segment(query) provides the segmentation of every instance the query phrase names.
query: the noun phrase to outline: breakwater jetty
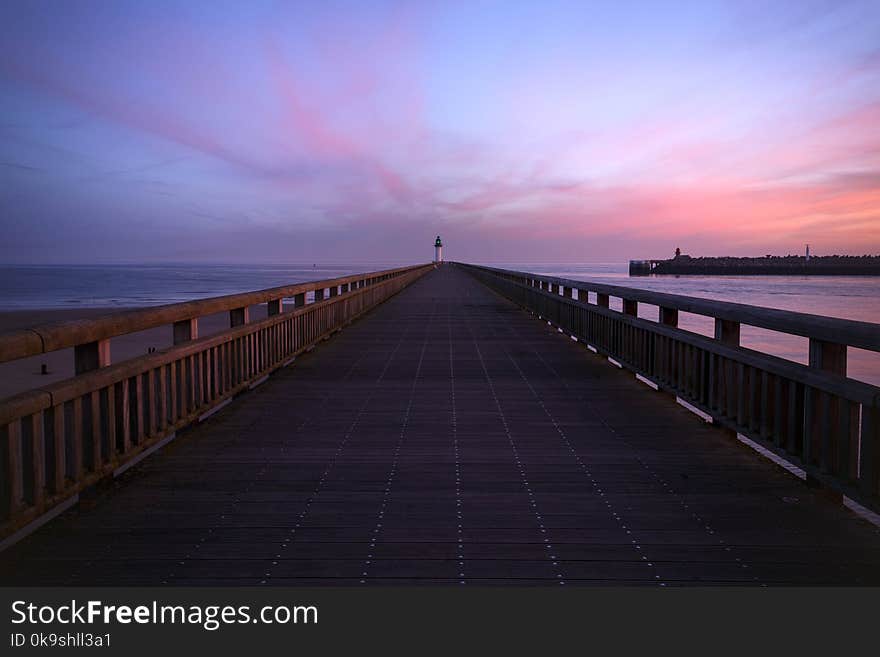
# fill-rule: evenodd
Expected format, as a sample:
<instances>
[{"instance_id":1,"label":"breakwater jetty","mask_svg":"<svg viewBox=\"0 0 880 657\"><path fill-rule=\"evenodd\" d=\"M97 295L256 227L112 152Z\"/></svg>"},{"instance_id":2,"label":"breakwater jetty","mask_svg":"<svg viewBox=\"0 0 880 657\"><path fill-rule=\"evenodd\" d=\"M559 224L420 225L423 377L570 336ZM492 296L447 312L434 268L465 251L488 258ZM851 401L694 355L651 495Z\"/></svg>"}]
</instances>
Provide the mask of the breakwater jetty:
<instances>
[{"instance_id":1,"label":"breakwater jetty","mask_svg":"<svg viewBox=\"0 0 880 657\"><path fill-rule=\"evenodd\" d=\"M665 260L630 260L629 271L631 276L650 275L830 275L836 276L857 275L880 276L880 256L809 256L789 255L783 256L767 255L763 257L692 257L684 254Z\"/></svg>"}]
</instances>

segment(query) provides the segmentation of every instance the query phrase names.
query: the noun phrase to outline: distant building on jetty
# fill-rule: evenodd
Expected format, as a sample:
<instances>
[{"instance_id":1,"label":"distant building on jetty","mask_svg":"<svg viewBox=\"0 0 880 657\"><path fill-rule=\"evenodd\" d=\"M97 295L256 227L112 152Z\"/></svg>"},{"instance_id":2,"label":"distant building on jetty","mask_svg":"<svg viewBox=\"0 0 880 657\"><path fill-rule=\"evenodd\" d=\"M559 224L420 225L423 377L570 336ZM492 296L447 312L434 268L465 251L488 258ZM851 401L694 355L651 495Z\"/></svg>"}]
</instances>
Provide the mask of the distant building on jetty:
<instances>
[{"instance_id":1,"label":"distant building on jetty","mask_svg":"<svg viewBox=\"0 0 880 657\"><path fill-rule=\"evenodd\" d=\"M837 255L825 256L816 256L811 254L808 245L804 255L788 255L784 256L768 255L761 257L692 257L676 249L676 254L673 258L664 260L631 260L629 266L630 276L651 275L852 275L880 275L880 256L874 255L852 256Z\"/></svg>"}]
</instances>

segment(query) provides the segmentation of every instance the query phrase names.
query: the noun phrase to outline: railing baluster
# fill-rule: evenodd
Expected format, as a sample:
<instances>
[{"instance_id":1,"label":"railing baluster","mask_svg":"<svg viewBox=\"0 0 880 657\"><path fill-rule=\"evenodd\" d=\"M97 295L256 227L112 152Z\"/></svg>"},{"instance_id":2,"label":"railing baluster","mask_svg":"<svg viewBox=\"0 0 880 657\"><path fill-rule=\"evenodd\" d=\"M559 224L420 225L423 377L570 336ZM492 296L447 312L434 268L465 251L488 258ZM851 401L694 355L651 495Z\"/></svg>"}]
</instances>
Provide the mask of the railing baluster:
<instances>
[{"instance_id":1,"label":"railing baluster","mask_svg":"<svg viewBox=\"0 0 880 657\"><path fill-rule=\"evenodd\" d=\"M788 391L788 382L781 377L776 377L774 396L774 441L776 446L780 448L784 448L788 447L787 432L788 403L790 398Z\"/></svg>"},{"instance_id":2,"label":"railing baluster","mask_svg":"<svg viewBox=\"0 0 880 657\"><path fill-rule=\"evenodd\" d=\"M72 465L72 477L76 482L83 478L84 471L84 437L83 424L84 420L83 413L83 397L77 397L73 400L72 411L73 419L71 437Z\"/></svg>"},{"instance_id":3,"label":"railing baluster","mask_svg":"<svg viewBox=\"0 0 880 657\"><path fill-rule=\"evenodd\" d=\"M179 361L171 361L168 366L169 370L170 397L169 416L169 423L174 424L179 416L178 393L178 379Z\"/></svg>"},{"instance_id":4,"label":"railing baluster","mask_svg":"<svg viewBox=\"0 0 880 657\"><path fill-rule=\"evenodd\" d=\"M14 516L24 506L24 486L22 448L21 423L20 419L16 419L6 426L7 440L7 456L9 500L9 515Z\"/></svg>"},{"instance_id":5,"label":"railing baluster","mask_svg":"<svg viewBox=\"0 0 880 657\"><path fill-rule=\"evenodd\" d=\"M190 355L187 359L187 363L186 386L188 403L187 410L188 414L194 412L197 407L196 392L196 355Z\"/></svg>"},{"instance_id":6,"label":"railing baluster","mask_svg":"<svg viewBox=\"0 0 880 657\"><path fill-rule=\"evenodd\" d=\"M724 374L726 398L725 407L725 416L729 419L736 421L738 416L737 400L738 386L738 363L725 357L724 362Z\"/></svg>"},{"instance_id":7,"label":"railing baluster","mask_svg":"<svg viewBox=\"0 0 880 657\"><path fill-rule=\"evenodd\" d=\"M167 366L162 366L158 367L157 374L159 386L158 397L159 406L158 404L159 423L158 427L160 431L164 431L168 423L168 409L167 386L167 375L168 371Z\"/></svg>"},{"instance_id":8,"label":"railing baluster","mask_svg":"<svg viewBox=\"0 0 880 657\"><path fill-rule=\"evenodd\" d=\"M118 384L116 384L116 408L115 412L116 420L116 433L120 440L118 447L114 446L121 454L125 454L131 449L131 433L130 410L129 387L129 379L124 379Z\"/></svg>"},{"instance_id":9,"label":"railing baluster","mask_svg":"<svg viewBox=\"0 0 880 657\"><path fill-rule=\"evenodd\" d=\"M222 393L222 384L220 374L220 356L221 346L216 346L210 350L211 356L212 388L212 399L218 398Z\"/></svg>"},{"instance_id":10,"label":"railing baluster","mask_svg":"<svg viewBox=\"0 0 880 657\"><path fill-rule=\"evenodd\" d=\"M832 436L840 428L837 424L832 428L832 414L831 410L832 400L831 396L825 392L819 391L819 412L818 425L820 432L820 447L819 464L823 473L830 473L834 472L836 463L838 445L834 445L834 453L832 450ZM836 402L834 406L839 406Z\"/></svg>"},{"instance_id":11,"label":"railing baluster","mask_svg":"<svg viewBox=\"0 0 880 657\"><path fill-rule=\"evenodd\" d=\"M880 487L878 487L878 479L880 479L880 408L875 401L874 406L862 405L862 433L859 475L859 490L870 500L876 500L880 494Z\"/></svg>"},{"instance_id":12,"label":"railing baluster","mask_svg":"<svg viewBox=\"0 0 880 657\"><path fill-rule=\"evenodd\" d=\"M40 510L44 504L46 480L46 462L43 411L31 415L31 437L32 443L31 447L32 465L32 504Z\"/></svg>"},{"instance_id":13,"label":"railing baluster","mask_svg":"<svg viewBox=\"0 0 880 657\"><path fill-rule=\"evenodd\" d=\"M102 466L103 464L103 453L106 445L106 459L108 462L114 459L116 451L116 414L115 391L115 385L109 385L102 394L103 400L102 417Z\"/></svg>"},{"instance_id":14,"label":"railing baluster","mask_svg":"<svg viewBox=\"0 0 880 657\"><path fill-rule=\"evenodd\" d=\"M771 438L771 430L770 417L772 405L771 396L771 380L774 378L766 371L761 371L760 398L760 422L756 429L759 433L761 438L767 440Z\"/></svg>"},{"instance_id":15,"label":"railing baluster","mask_svg":"<svg viewBox=\"0 0 880 657\"><path fill-rule=\"evenodd\" d=\"M53 440L54 446L53 451L54 461L53 492L57 494L61 492L65 486L66 474L66 452L65 429L65 415L63 403L52 407L53 429Z\"/></svg>"},{"instance_id":16,"label":"railing baluster","mask_svg":"<svg viewBox=\"0 0 880 657\"><path fill-rule=\"evenodd\" d=\"M101 470L103 465L102 456L102 436L101 427L102 423L100 398L101 394L101 390L96 390L90 393L91 429L91 455L92 459L91 466L93 472L97 473Z\"/></svg>"}]
</instances>

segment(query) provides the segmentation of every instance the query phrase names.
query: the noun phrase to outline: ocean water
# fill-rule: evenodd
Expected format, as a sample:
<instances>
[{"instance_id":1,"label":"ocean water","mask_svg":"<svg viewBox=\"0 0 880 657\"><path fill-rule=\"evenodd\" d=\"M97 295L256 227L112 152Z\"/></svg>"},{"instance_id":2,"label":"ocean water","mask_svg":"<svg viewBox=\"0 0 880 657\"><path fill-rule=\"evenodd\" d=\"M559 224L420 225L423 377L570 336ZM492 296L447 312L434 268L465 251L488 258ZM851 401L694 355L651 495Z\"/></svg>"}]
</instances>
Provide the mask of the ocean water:
<instances>
[{"instance_id":1,"label":"ocean water","mask_svg":"<svg viewBox=\"0 0 880 657\"><path fill-rule=\"evenodd\" d=\"M66 265L0 266L0 308L6 310L144 307L249 291L307 281L325 279L361 272L393 268L400 264L371 262L350 264L231 265L188 264L158 265Z\"/></svg>"},{"instance_id":2,"label":"ocean water","mask_svg":"<svg viewBox=\"0 0 880 657\"><path fill-rule=\"evenodd\" d=\"M400 263L366 262L341 264L239 265L192 265L0 266L0 308L7 310L141 307L254 290L281 285L394 267ZM880 277L684 276L629 277L627 263L592 263L570 264L508 262L495 266L563 277L782 309L871 322L880 324ZM807 339L751 327L742 327L742 343L746 346L802 363L807 363ZM848 375L880 386L880 354L850 348L848 363ZM682 328L709 335L714 331L711 318L682 313L679 320ZM640 303L639 316L656 320L657 308Z\"/></svg>"}]
</instances>

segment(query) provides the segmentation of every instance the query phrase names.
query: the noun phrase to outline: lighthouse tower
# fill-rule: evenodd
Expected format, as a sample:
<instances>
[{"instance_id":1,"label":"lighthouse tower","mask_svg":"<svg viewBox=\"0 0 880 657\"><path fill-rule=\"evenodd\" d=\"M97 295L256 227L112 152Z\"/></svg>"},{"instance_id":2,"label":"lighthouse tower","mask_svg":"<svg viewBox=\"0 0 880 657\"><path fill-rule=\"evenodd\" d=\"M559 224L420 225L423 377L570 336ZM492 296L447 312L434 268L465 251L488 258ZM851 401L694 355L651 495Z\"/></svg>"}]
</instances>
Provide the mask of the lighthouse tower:
<instances>
[{"instance_id":1,"label":"lighthouse tower","mask_svg":"<svg viewBox=\"0 0 880 657\"><path fill-rule=\"evenodd\" d=\"M438 264L442 263L442 242L439 234L436 238L434 246L434 263Z\"/></svg>"}]
</instances>

